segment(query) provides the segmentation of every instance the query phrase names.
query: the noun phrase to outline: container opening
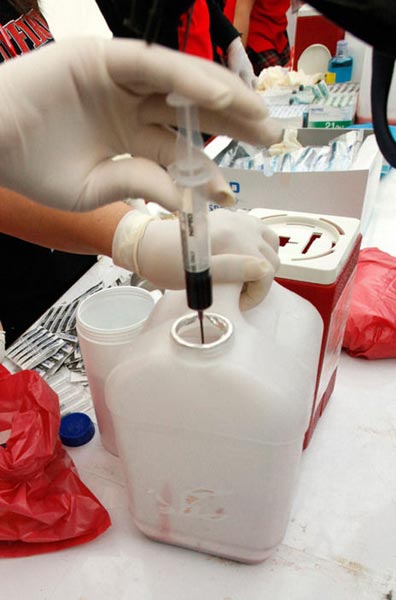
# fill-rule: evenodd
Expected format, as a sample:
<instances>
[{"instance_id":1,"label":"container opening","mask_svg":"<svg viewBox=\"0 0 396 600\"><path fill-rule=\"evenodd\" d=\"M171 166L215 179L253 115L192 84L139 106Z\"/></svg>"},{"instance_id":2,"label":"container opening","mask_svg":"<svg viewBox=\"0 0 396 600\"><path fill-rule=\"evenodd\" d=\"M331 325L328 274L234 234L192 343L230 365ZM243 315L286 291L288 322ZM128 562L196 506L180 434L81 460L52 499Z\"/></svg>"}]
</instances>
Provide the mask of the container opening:
<instances>
[{"instance_id":1,"label":"container opening","mask_svg":"<svg viewBox=\"0 0 396 600\"><path fill-rule=\"evenodd\" d=\"M184 316L178 319L172 326L171 334L174 340L180 345L191 348L196 348L207 349L216 347L222 344L231 337L233 330L233 325L229 320L222 316L215 313L204 313L203 321L204 335L205 341L202 345L201 338L200 322L197 314L193 313Z\"/></svg>"}]
</instances>

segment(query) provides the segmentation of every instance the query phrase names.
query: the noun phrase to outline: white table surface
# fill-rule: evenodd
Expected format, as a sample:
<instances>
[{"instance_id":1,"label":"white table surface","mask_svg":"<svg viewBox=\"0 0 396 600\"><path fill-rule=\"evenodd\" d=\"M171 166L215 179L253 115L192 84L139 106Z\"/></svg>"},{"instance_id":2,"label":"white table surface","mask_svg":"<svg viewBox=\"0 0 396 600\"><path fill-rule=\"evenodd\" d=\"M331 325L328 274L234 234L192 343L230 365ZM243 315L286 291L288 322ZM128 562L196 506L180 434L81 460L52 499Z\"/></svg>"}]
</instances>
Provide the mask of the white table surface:
<instances>
[{"instance_id":1,"label":"white table surface","mask_svg":"<svg viewBox=\"0 0 396 600\"><path fill-rule=\"evenodd\" d=\"M245 565L195 552L150 541L135 528L128 511L128 502L120 460L103 450L98 433L87 446L68 450L77 465L82 480L97 496L110 513L113 525L102 536L87 544L55 553L18 559L5 559L0 562L1 598L9 600L127 600L393 600L396 595L396 360L369 361L352 358L342 353L335 389L325 413L320 420L308 449L304 452L300 478L285 539L271 558L259 565ZM392 171L381 183L374 216L363 245L376 245L396 256L396 172ZM115 272L106 259L100 262L70 291L88 287L104 274L111 280Z\"/></svg>"}]
</instances>

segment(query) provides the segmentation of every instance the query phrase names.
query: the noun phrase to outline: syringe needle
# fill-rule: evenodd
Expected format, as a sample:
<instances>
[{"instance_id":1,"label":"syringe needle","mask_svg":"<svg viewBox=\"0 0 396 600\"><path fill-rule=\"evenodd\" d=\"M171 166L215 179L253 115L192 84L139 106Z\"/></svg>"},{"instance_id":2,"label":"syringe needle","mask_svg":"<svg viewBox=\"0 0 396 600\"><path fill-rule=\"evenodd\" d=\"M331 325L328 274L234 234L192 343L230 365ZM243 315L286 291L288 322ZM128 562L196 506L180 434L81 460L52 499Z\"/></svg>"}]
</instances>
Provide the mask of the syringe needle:
<instances>
[{"instance_id":1,"label":"syringe needle","mask_svg":"<svg viewBox=\"0 0 396 600\"><path fill-rule=\"evenodd\" d=\"M198 310L198 316L200 324L201 342L203 345L205 342L204 336L203 319L204 315L203 310Z\"/></svg>"}]
</instances>

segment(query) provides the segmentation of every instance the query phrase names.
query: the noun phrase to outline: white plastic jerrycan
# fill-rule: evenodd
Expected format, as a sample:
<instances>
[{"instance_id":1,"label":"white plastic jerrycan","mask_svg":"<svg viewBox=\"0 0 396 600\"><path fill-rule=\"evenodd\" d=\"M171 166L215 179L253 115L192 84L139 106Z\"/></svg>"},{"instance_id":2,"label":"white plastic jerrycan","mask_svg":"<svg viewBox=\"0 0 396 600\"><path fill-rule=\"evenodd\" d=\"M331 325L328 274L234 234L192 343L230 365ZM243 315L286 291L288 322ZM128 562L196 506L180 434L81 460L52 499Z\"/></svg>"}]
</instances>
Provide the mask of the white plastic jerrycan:
<instances>
[{"instance_id":1,"label":"white plastic jerrycan","mask_svg":"<svg viewBox=\"0 0 396 600\"><path fill-rule=\"evenodd\" d=\"M106 403L112 414L119 451L126 475L131 511L137 527L152 539L250 563L260 562L270 555L283 538L286 529L301 458L304 434L308 426L316 377L323 323L315 308L299 296L274 283L264 301L254 309L241 314L238 306L240 290L237 286L216 286L214 290L215 302L204 320L205 344L201 343L197 316L187 312L185 292L167 292L154 309L145 329L136 341L131 356L112 371L106 385Z\"/></svg>"}]
</instances>

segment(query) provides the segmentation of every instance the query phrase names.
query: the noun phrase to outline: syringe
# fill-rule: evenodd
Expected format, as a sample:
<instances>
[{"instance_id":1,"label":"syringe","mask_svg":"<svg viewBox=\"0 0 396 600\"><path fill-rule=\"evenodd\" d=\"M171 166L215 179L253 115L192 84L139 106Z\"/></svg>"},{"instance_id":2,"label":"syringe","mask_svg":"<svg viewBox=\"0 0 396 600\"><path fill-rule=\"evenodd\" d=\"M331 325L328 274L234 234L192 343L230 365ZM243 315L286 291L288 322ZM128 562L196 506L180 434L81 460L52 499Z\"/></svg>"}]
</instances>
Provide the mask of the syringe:
<instances>
[{"instance_id":1,"label":"syringe","mask_svg":"<svg viewBox=\"0 0 396 600\"><path fill-rule=\"evenodd\" d=\"M212 305L212 282L210 272L210 250L208 230L208 205L206 195L206 185L210 178L210 169L201 152L203 141L198 128L197 108L187 99L177 94L169 94L168 99L169 104L176 107L177 113L178 137L176 151L176 161L170 169L171 174L182 189L182 208L179 215L188 307L197 311L200 324L201 342L204 344L203 311Z\"/></svg>"}]
</instances>

